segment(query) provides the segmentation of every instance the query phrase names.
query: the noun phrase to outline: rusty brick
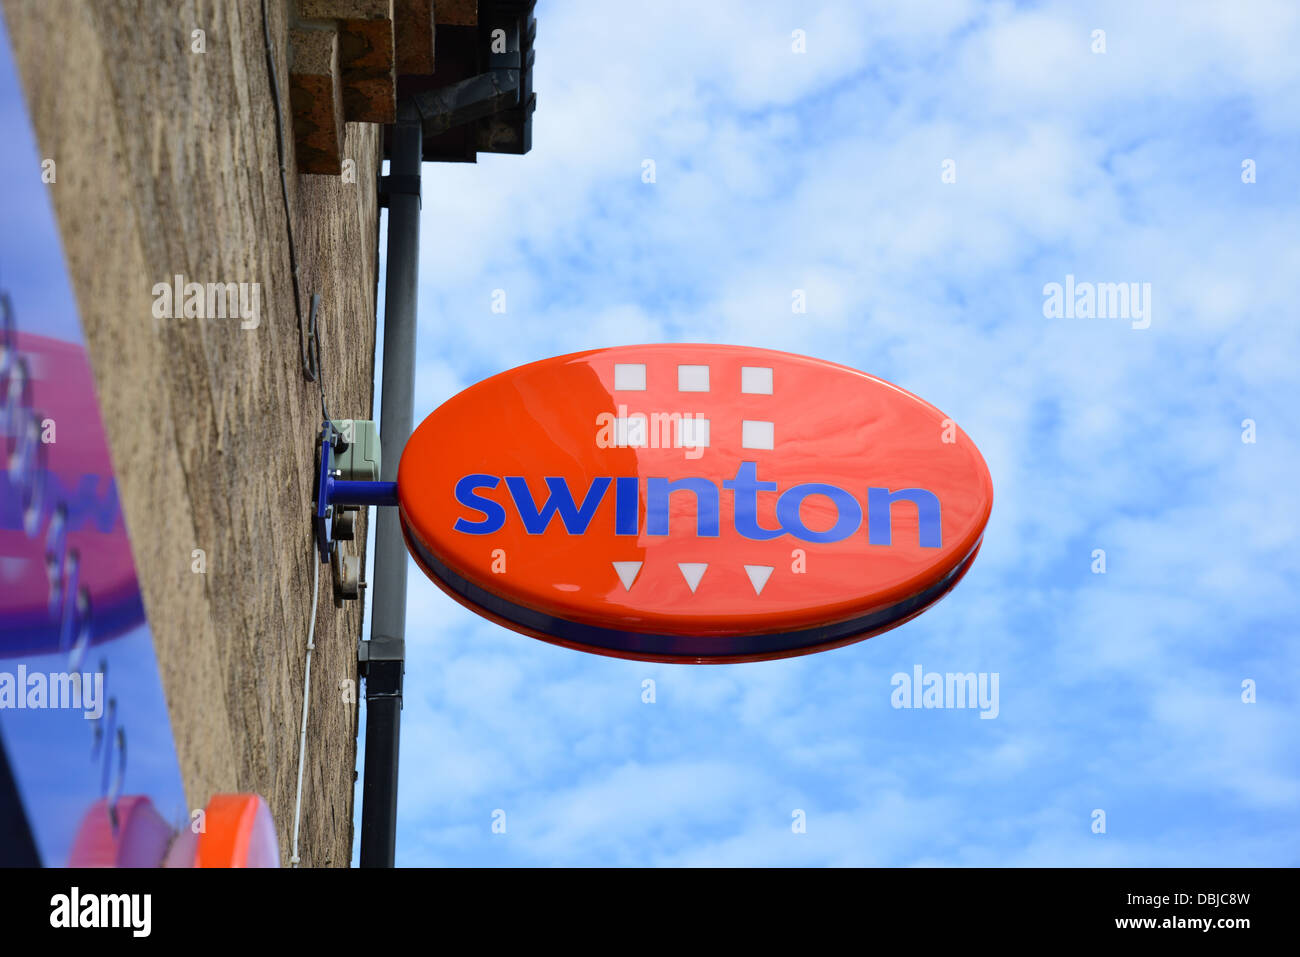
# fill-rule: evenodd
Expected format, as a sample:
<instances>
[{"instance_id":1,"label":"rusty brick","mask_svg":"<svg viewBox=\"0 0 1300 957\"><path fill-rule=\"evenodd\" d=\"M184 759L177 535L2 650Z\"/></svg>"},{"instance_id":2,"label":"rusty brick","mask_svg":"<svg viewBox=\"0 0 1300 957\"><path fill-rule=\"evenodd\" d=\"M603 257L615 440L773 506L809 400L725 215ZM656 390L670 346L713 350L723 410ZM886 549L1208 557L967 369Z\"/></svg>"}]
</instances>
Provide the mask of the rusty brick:
<instances>
[{"instance_id":1,"label":"rusty brick","mask_svg":"<svg viewBox=\"0 0 1300 957\"><path fill-rule=\"evenodd\" d=\"M397 61L397 71L399 75L428 75L434 73L434 0L395 0L394 7L395 20L394 25Z\"/></svg>"},{"instance_id":2,"label":"rusty brick","mask_svg":"<svg viewBox=\"0 0 1300 957\"><path fill-rule=\"evenodd\" d=\"M436 23L440 24L460 26L476 26L478 21L477 14L477 0L435 0L434 12Z\"/></svg>"},{"instance_id":3,"label":"rusty brick","mask_svg":"<svg viewBox=\"0 0 1300 957\"><path fill-rule=\"evenodd\" d=\"M344 119L348 121L390 123L396 119L396 63L392 0L297 0L301 17L337 20Z\"/></svg>"},{"instance_id":4,"label":"rusty brick","mask_svg":"<svg viewBox=\"0 0 1300 957\"><path fill-rule=\"evenodd\" d=\"M392 19L392 0L298 0L297 6L300 17L310 19L357 20Z\"/></svg>"},{"instance_id":5,"label":"rusty brick","mask_svg":"<svg viewBox=\"0 0 1300 957\"><path fill-rule=\"evenodd\" d=\"M393 24L391 20L358 21L346 20L339 23L340 59L342 74L343 109L345 118L352 121L390 123L396 119L396 69Z\"/></svg>"},{"instance_id":6,"label":"rusty brick","mask_svg":"<svg viewBox=\"0 0 1300 957\"><path fill-rule=\"evenodd\" d=\"M343 116L337 33L332 24L301 24L290 31L290 103L298 168L302 173L338 175L341 171L341 152L343 136Z\"/></svg>"}]
</instances>

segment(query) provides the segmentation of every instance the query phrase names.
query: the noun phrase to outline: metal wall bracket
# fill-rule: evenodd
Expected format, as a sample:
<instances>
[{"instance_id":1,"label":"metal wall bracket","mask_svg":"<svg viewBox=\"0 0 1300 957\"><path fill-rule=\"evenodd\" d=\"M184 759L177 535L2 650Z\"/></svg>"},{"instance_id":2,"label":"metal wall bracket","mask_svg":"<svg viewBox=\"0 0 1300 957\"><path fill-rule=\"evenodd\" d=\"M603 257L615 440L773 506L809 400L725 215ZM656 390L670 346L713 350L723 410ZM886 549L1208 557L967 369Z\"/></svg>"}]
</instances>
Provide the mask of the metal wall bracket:
<instances>
[{"instance_id":1,"label":"metal wall bracket","mask_svg":"<svg viewBox=\"0 0 1300 957\"><path fill-rule=\"evenodd\" d=\"M335 463L334 444L339 435L330 422L325 422L322 427L318 450L318 469L315 483L312 520L316 546L322 563L330 563L337 548L337 538L334 532L334 520L337 513L347 506L394 506L398 504L396 482L347 481L340 479Z\"/></svg>"},{"instance_id":2,"label":"metal wall bracket","mask_svg":"<svg viewBox=\"0 0 1300 957\"><path fill-rule=\"evenodd\" d=\"M370 662L404 662L405 656L405 643L403 638L388 638L380 636L375 636L370 639L359 643L358 650L358 662L359 672L363 678L368 676Z\"/></svg>"},{"instance_id":3,"label":"metal wall bracket","mask_svg":"<svg viewBox=\"0 0 1300 957\"><path fill-rule=\"evenodd\" d=\"M422 198L421 177L417 175L392 174L379 177L378 200L381 207L388 207L390 195L413 195L417 197L422 209Z\"/></svg>"},{"instance_id":4,"label":"metal wall bracket","mask_svg":"<svg viewBox=\"0 0 1300 957\"><path fill-rule=\"evenodd\" d=\"M494 69L462 81L418 94L399 105L399 113L404 109L405 114L398 119L415 120L421 125L424 137L436 136L452 128L519 105L520 70L516 68Z\"/></svg>"},{"instance_id":5,"label":"metal wall bracket","mask_svg":"<svg viewBox=\"0 0 1300 957\"><path fill-rule=\"evenodd\" d=\"M314 293L311 299L310 309L303 347L302 364L302 372L305 380L311 382L319 381L320 367L320 351L318 317L320 298L319 293Z\"/></svg>"}]
</instances>

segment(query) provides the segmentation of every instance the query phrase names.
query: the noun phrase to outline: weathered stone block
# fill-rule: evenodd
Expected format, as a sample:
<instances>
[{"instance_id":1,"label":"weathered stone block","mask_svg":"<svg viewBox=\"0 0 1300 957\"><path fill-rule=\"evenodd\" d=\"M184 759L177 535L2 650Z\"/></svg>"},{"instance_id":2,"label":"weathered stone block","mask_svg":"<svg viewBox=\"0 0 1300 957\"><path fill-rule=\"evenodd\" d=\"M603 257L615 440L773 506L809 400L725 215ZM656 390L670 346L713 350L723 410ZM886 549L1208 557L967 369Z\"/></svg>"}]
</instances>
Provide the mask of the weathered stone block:
<instances>
[{"instance_id":1,"label":"weathered stone block","mask_svg":"<svg viewBox=\"0 0 1300 957\"><path fill-rule=\"evenodd\" d=\"M299 0L299 13L303 18L337 20L344 118L348 121L390 123L396 119L396 55L393 16L393 0Z\"/></svg>"},{"instance_id":2,"label":"weathered stone block","mask_svg":"<svg viewBox=\"0 0 1300 957\"><path fill-rule=\"evenodd\" d=\"M477 0L435 0L435 17L438 24L462 26L477 26Z\"/></svg>"},{"instance_id":3,"label":"weathered stone block","mask_svg":"<svg viewBox=\"0 0 1300 957\"><path fill-rule=\"evenodd\" d=\"M395 0L394 8L395 18L395 37L397 49L397 71L399 75L428 75L434 73L434 39L435 33L434 0Z\"/></svg>"},{"instance_id":4,"label":"weathered stone block","mask_svg":"<svg viewBox=\"0 0 1300 957\"><path fill-rule=\"evenodd\" d=\"M290 100L298 168L302 173L339 175L341 169L341 151L343 139L343 116L337 30L331 22L314 24L301 23L290 31Z\"/></svg>"}]
</instances>

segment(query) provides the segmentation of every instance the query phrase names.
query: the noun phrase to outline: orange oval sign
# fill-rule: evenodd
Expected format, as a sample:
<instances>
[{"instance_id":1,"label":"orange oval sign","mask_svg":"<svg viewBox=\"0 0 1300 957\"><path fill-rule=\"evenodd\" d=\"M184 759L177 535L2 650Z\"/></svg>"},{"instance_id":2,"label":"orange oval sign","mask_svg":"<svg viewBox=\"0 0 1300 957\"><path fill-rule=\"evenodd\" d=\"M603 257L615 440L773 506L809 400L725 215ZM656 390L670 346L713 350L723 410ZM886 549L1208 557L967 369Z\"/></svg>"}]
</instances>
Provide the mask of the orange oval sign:
<instances>
[{"instance_id":1,"label":"orange oval sign","mask_svg":"<svg viewBox=\"0 0 1300 957\"><path fill-rule=\"evenodd\" d=\"M445 402L417 428L402 454L398 476L400 511L409 549L428 575L447 593L483 616L523 633L579 650L642 660L696 663L738 662L805 654L850 643L899 625L941 598L968 569L979 547L993 500L988 467L969 438L937 409L892 384L838 364L770 350L718 345L664 344L594 350L535 362L486 379Z\"/></svg>"}]
</instances>

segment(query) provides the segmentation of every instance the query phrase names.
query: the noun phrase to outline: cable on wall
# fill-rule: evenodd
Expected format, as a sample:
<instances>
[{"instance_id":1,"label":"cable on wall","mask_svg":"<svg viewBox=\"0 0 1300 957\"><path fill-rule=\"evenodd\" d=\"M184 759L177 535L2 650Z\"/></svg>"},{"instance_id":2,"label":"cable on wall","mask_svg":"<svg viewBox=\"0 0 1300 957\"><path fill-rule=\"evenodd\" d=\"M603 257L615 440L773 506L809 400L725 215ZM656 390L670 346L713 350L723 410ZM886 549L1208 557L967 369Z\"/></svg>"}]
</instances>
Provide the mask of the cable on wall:
<instances>
[{"instance_id":1,"label":"cable on wall","mask_svg":"<svg viewBox=\"0 0 1300 957\"><path fill-rule=\"evenodd\" d=\"M320 293L313 293L306 327L304 330L298 259L287 183L288 177L285 154L284 123L274 45L271 37L267 0L261 0L265 56L276 125L276 142L282 200L284 206L295 314L298 325L301 367L304 378L318 385L323 422L330 422L321 366L320 349ZM299 844L306 745L310 698L310 674L319 596L320 563L313 552L313 594L306 655L298 771L290 864L295 868L300 864Z\"/></svg>"},{"instance_id":2,"label":"cable on wall","mask_svg":"<svg viewBox=\"0 0 1300 957\"><path fill-rule=\"evenodd\" d=\"M285 211L295 315L298 325L302 372L306 380L318 382L323 420L330 421L320 365L319 320L318 316L320 297L318 293L313 294L307 328L304 330L298 263L288 191L285 153L283 112L280 97L275 51L270 32L267 0L261 0L265 56L268 70L271 96L276 119L276 143L282 199Z\"/></svg>"},{"instance_id":3,"label":"cable on wall","mask_svg":"<svg viewBox=\"0 0 1300 957\"><path fill-rule=\"evenodd\" d=\"M314 646L314 634L317 612L319 589L319 571L320 565L313 552L313 595L307 647L303 693L303 705L300 738L299 763L293 827L291 866L295 868L299 866L299 834L301 815L303 782L309 706L311 659Z\"/></svg>"}]
</instances>

